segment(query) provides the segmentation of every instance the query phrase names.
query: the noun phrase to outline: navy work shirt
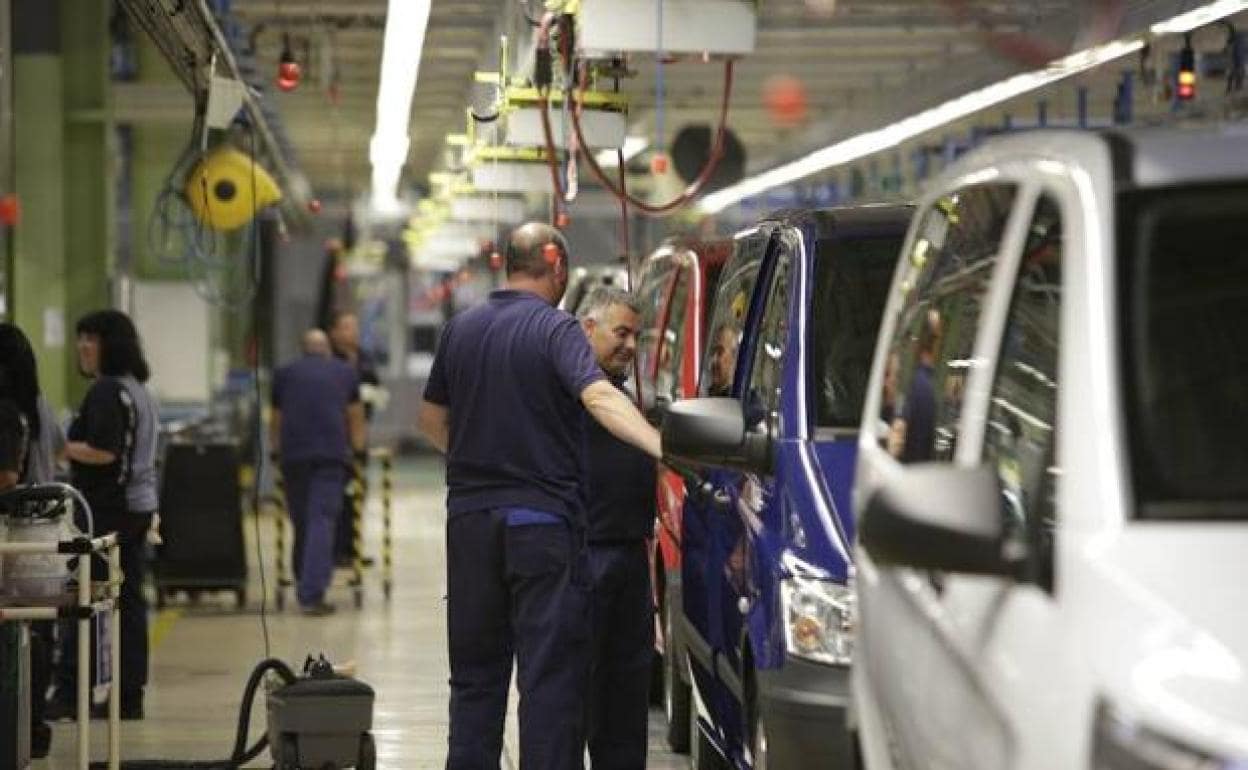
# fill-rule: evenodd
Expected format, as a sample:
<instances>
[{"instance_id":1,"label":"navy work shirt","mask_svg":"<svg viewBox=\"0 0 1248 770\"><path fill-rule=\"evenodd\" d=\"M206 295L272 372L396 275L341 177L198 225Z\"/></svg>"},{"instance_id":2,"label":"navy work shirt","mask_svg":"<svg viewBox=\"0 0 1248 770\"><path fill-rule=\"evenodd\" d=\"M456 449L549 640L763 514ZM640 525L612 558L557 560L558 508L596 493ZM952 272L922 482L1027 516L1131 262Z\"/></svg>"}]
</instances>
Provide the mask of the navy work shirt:
<instances>
[{"instance_id":1,"label":"navy work shirt","mask_svg":"<svg viewBox=\"0 0 1248 770\"><path fill-rule=\"evenodd\" d=\"M280 438L281 461L285 463L337 461L347 463L350 459L347 413L348 407L359 400L358 378L352 366L340 360L312 355L305 356L277 370L272 386L272 405L281 412Z\"/></svg>"},{"instance_id":2,"label":"navy work shirt","mask_svg":"<svg viewBox=\"0 0 1248 770\"><path fill-rule=\"evenodd\" d=\"M130 480L131 461L138 428L138 416L133 403L119 377L102 376L95 379L85 396L78 413L68 429L68 440L86 442L91 447L114 454L114 462L98 465L71 461L71 481L82 493L96 514L125 512L128 508L126 490Z\"/></svg>"},{"instance_id":3,"label":"navy work shirt","mask_svg":"<svg viewBox=\"0 0 1248 770\"><path fill-rule=\"evenodd\" d=\"M596 421L586 415L589 476L587 495L588 538L592 542L615 542L641 540L653 534L656 506L656 462L639 449L619 440Z\"/></svg>"},{"instance_id":4,"label":"navy work shirt","mask_svg":"<svg viewBox=\"0 0 1248 770\"><path fill-rule=\"evenodd\" d=\"M583 522L583 483L584 411L579 399L584 388L604 378L582 329L572 316L555 308L533 293L514 290L493 291L486 302L453 318L444 329L424 396L425 400L449 409L449 443L447 456L448 516L492 508L527 508L563 516L576 523Z\"/></svg>"},{"instance_id":5,"label":"navy work shirt","mask_svg":"<svg viewBox=\"0 0 1248 770\"><path fill-rule=\"evenodd\" d=\"M901 460L906 463L924 462L932 459L935 434L936 410L933 367L926 364L919 364L916 368L906 398L903 409L903 417L906 423L904 443Z\"/></svg>"}]
</instances>

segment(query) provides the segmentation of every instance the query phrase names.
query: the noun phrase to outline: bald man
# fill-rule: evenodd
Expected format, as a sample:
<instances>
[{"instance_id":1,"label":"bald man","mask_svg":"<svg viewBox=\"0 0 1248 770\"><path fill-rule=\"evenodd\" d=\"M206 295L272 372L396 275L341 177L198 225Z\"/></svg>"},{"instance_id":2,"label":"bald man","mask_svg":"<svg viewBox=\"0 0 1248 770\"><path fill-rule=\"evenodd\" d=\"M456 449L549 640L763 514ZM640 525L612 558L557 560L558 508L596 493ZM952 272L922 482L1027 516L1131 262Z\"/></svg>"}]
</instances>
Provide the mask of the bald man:
<instances>
[{"instance_id":1,"label":"bald man","mask_svg":"<svg viewBox=\"0 0 1248 770\"><path fill-rule=\"evenodd\" d=\"M356 373L350 365L332 357L329 339L323 331L314 328L302 335L303 357L277 370L272 389L271 447L280 461L286 489L287 506L295 531L292 562L296 578L296 596L305 615L324 615L333 612L333 607L324 599L333 571L334 528L343 503L343 494L349 475L352 451L363 451L365 439L365 421Z\"/></svg>"},{"instance_id":2,"label":"bald man","mask_svg":"<svg viewBox=\"0 0 1248 770\"><path fill-rule=\"evenodd\" d=\"M548 225L532 222L514 231L506 248L507 287L491 293L486 302L453 318L444 329L422 405L419 424L431 443L447 455L447 609L451 687L448 770L498 768L512 665L518 668L521 768L554 770L583 767L591 605L585 541L585 412L618 438L658 458L661 437L607 379L576 319L556 307L567 286L569 253L562 234Z\"/></svg>"}]
</instances>

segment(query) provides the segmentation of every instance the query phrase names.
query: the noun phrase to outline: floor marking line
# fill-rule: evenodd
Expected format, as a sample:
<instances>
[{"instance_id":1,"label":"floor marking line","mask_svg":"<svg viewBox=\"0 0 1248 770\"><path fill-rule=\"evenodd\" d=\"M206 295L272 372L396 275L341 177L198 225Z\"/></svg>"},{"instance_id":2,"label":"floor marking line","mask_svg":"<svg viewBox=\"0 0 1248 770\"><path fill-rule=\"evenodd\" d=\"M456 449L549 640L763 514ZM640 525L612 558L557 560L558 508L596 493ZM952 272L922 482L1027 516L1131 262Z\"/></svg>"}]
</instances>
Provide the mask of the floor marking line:
<instances>
[{"instance_id":1,"label":"floor marking line","mask_svg":"<svg viewBox=\"0 0 1248 770\"><path fill-rule=\"evenodd\" d=\"M167 636L175 623L183 614L182 610L177 608L168 608L158 612L149 630L149 646L152 651L158 648Z\"/></svg>"}]
</instances>

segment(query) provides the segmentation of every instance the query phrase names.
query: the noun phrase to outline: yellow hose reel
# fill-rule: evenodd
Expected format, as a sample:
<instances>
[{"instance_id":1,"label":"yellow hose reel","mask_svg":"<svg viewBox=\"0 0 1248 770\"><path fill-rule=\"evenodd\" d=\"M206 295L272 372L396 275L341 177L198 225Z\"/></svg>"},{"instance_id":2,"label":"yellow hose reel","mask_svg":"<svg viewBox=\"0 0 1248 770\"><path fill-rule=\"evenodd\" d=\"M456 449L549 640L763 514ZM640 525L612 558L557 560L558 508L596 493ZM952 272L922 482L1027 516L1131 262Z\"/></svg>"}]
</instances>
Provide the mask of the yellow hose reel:
<instances>
[{"instance_id":1,"label":"yellow hose reel","mask_svg":"<svg viewBox=\"0 0 1248 770\"><path fill-rule=\"evenodd\" d=\"M274 178L251 157L231 147L225 147L214 151L202 159L190 173L186 182L185 195L196 218L210 228L221 231L232 231L250 222L260 210L281 200L282 194Z\"/></svg>"}]
</instances>

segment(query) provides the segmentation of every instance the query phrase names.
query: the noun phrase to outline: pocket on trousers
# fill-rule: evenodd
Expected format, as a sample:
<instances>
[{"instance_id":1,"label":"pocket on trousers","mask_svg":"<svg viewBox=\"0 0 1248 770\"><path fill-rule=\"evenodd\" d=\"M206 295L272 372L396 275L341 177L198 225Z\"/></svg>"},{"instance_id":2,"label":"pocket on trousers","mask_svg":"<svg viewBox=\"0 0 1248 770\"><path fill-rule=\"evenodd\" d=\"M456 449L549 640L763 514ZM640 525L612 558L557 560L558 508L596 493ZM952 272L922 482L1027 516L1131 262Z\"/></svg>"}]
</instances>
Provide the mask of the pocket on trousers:
<instances>
[{"instance_id":1,"label":"pocket on trousers","mask_svg":"<svg viewBox=\"0 0 1248 770\"><path fill-rule=\"evenodd\" d=\"M507 526L505 534L507 561L507 572L515 577L530 578L562 571L569 566L572 552L569 528L564 523L554 524L529 524L518 526Z\"/></svg>"}]
</instances>

